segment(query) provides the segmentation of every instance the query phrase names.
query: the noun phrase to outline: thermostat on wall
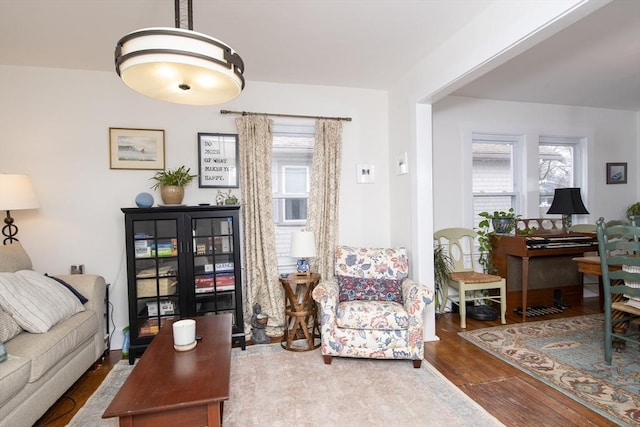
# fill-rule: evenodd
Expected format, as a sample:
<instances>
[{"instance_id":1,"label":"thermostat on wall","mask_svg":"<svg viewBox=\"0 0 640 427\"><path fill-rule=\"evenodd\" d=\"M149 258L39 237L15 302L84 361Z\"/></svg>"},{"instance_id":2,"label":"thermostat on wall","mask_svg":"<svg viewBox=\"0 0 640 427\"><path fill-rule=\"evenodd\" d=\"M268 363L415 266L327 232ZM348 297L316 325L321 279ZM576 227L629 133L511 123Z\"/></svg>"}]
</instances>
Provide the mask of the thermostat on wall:
<instances>
[{"instance_id":1,"label":"thermostat on wall","mask_svg":"<svg viewBox=\"0 0 640 427\"><path fill-rule=\"evenodd\" d=\"M372 164L357 164L356 167L357 179L357 183L375 183L375 166Z\"/></svg>"}]
</instances>

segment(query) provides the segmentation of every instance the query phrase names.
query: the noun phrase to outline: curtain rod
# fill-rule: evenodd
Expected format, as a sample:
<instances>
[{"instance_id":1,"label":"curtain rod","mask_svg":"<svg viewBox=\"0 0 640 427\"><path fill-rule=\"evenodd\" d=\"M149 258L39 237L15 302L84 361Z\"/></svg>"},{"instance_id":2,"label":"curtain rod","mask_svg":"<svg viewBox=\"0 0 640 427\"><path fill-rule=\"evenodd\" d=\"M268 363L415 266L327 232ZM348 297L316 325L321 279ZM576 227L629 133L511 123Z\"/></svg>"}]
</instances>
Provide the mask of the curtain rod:
<instances>
[{"instance_id":1,"label":"curtain rod","mask_svg":"<svg viewBox=\"0 0 640 427\"><path fill-rule=\"evenodd\" d=\"M352 117L329 117L321 116L299 115L288 114L268 113L262 113L241 111L221 110L220 111L221 114L228 114L251 115L264 115L278 117L304 118L319 119L326 119L342 121L352 121Z\"/></svg>"}]
</instances>

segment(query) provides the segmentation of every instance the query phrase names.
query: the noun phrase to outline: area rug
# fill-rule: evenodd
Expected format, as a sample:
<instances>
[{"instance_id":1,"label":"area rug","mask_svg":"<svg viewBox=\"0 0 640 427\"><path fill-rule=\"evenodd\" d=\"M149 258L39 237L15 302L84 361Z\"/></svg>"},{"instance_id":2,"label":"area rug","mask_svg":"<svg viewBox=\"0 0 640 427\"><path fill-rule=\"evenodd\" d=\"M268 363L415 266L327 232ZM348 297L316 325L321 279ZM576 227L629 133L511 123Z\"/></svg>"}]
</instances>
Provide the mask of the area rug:
<instances>
[{"instance_id":1,"label":"area rug","mask_svg":"<svg viewBox=\"0 0 640 427\"><path fill-rule=\"evenodd\" d=\"M231 391L229 401L225 402L223 423L224 427L244 427L257 426L280 427L295 425L302 427L327 426L398 426L421 425L470 426L494 426L503 425L425 361L420 369L414 369L411 361L334 358L332 365L325 365L319 349L308 352L291 352L282 349L279 344L249 346L245 352L234 348L232 352ZM70 426L118 426L116 419L101 420L101 415L131 370L125 361L117 364L89 400L71 421ZM158 385L163 386L160 378Z\"/></svg>"},{"instance_id":2,"label":"area rug","mask_svg":"<svg viewBox=\"0 0 640 427\"><path fill-rule=\"evenodd\" d=\"M628 345L624 352L614 352L611 366L604 364L604 316L600 314L493 327L458 333L465 339L549 385L614 422L620 425L640 425L640 351L636 346Z\"/></svg>"}]
</instances>

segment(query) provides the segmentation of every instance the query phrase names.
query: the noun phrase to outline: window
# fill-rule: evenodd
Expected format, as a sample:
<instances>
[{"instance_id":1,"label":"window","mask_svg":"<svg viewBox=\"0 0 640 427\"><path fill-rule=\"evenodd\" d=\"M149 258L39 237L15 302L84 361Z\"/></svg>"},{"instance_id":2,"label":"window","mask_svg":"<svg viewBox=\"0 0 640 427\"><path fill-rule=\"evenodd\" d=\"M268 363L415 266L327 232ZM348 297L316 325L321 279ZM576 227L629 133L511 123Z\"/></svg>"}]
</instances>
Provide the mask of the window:
<instances>
[{"instance_id":1,"label":"window","mask_svg":"<svg viewBox=\"0 0 640 427\"><path fill-rule=\"evenodd\" d=\"M273 205L278 263L281 272L289 272L294 268L297 261L289 256L291 233L306 226L308 201L311 178L311 168L315 135L315 130L313 122L307 125L292 125L275 123L273 135L272 170Z\"/></svg>"},{"instance_id":2,"label":"window","mask_svg":"<svg viewBox=\"0 0 640 427\"><path fill-rule=\"evenodd\" d=\"M472 133L472 184L474 227L482 219L477 215L481 212L505 211L513 207L515 211L525 217L556 217L546 214L553 199L555 188L580 187L584 181L582 165L585 139L580 137L555 137L545 136L526 138L522 135L491 134L485 133ZM536 186L535 182L528 183L526 177L531 181L536 176L535 167L537 167L538 195L535 190ZM537 154L536 158L526 158L524 152ZM525 140L537 145L537 148L525 146ZM534 198L527 201L527 196Z\"/></svg>"},{"instance_id":3,"label":"window","mask_svg":"<svg viewBox=\"0 0 640 427\"><path fill-rule=\"evenodd\" d=\"M578 165L581 165L581 146L579 138L553 137L540 137L539 148L539 199L540 217L545 217L547 211L551 205L556 188L579 187L581 182Z\"/></svg>"},{"instance_id":4,"label":"window","mask_svg":"<svg viewBox=\"0 0 640 427\"><path fill-rule=\"evenodd\" d=\"M472 181L474 226L480 222L479 212L505 211L512 207L516 210L521 196L521 191L517 178L518 174L516 172L520 169L518 160L521 147L520 141L522 137L510 135L472 134Z\"/></svg>"},{"instance_id":5,"label":"window","mask_svg":"<svg viewBox=\"0 0 640 427\"><path fill-rule=\"evenodd\" d=\"M309 190L309 166L298 166L284 165L282 168L282 189L280 214L282 215L281 221L284 223L305 223L307 218L307 201ZM285 159L282 163L288 163Z\"/></svg>"}]
</instances>

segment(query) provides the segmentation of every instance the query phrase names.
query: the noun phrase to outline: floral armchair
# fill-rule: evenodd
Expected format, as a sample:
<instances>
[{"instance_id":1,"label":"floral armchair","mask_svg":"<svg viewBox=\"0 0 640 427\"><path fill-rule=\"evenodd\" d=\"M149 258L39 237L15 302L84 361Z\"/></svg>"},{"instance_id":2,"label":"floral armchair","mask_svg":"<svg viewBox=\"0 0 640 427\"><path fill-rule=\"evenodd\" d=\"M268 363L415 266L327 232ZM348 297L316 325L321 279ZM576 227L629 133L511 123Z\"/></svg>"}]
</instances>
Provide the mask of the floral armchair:
<instances>
[{"instance_id":1,"label":"floral armchair","mask_svg":"<svg viewBox=\"0 0 640 427\"><path fill-rule=\"evenodd\" d=\"M338 246L336 252L335 277L320 283L313 291L313 298L320 304L321 334L321 349L325 364L330 364L333 356L363 358L392 359L406 359L413 360L414 367L419 368L424 355L423 336L423 314L425 306L433 301L433 292L428 288L409 279L406 248L358 248L347 246Z\"/></svg>"}]
</instances>

